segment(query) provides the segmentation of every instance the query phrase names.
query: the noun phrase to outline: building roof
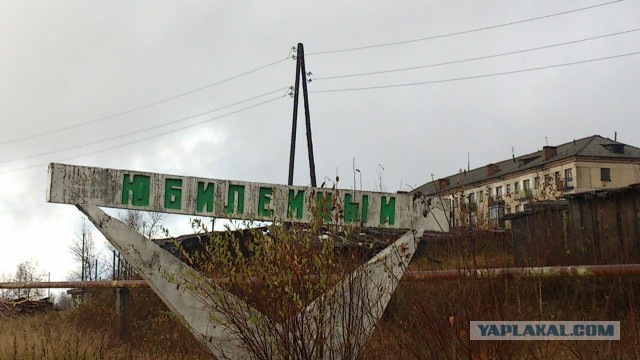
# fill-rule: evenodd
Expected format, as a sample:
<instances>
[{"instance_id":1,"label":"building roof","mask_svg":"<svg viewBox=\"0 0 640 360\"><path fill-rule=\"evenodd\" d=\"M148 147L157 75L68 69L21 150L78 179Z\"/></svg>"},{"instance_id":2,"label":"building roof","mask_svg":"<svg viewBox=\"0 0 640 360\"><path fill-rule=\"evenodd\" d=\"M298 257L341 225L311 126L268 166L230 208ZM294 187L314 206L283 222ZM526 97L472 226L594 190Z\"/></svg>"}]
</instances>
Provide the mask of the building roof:
<instances>
[{"instance_id":1,"label":"building roof","mask_svg":"<svg viewBox=\"0 0 640 360\"><path fill-rule=\"evenodd\" d=\"M605 198L615 194L626 193L633 193L637 194L640 193L640 183L635 184L631 184L628 186L614 188L598 189L590 189L585 191L581 191L564 195L563 197L570 200L577 199Z\"/></svg>"},{"instance_id":2,"label":"building roof","mask_svg":"<svg viewBox=\"0 0 640 360\"><path fill-rule=\"evenodd\" d=\"M194 254L211 245L211 235L215 235L230 238L234 238L243 242L253 238L257 230L268 236L270 232L270 226L257 227L258 228L223 231L210 232L195 234L187 234L174 238L152 239L152 241L178 258L184 261L184 251L188 254ZM366 228L358 229L358 231L348 232L341 231L335 234L326 228L321 228L317 236L318 241L324 241L328 239L333 239L337 247L362 247L379 250L384 248L404 234L407 230L397 229L376 229ZM431 233L425 233L424 237L433 236ZM332 235L336 235L335 239Z\"/></svg>"},{"instance_id":3,"label":"building roof","mask_svg":"<svg viewBox=\"0 0 640 360\"><path fill-rule=\"evenodd\" d=\"M640 148L621 143L598 135L595 135L556 146L545 146L543 150L499 162L449 176L445 178L429 182L415 189L411 193L421 192L426 195L435 194L438 190L437 184L441 182L447 185L447 190L483 182L489 180L502 178L510 174L543 167L548 164L574 157L618 159L635 159L640 160ZM545 151L550 151L545 161Z\"/></svg>"}]
</instances>

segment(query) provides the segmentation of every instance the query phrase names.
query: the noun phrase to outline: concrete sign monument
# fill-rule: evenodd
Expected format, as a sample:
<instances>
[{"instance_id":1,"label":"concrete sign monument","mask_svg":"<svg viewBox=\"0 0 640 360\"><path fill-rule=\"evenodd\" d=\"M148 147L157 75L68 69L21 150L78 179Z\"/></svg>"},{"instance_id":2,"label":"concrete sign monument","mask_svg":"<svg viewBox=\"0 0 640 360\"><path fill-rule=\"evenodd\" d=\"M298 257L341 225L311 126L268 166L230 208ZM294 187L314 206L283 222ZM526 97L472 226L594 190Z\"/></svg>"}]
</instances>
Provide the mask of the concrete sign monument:
<instances>
[{"instance_id":1,"label":"concrete sign monument","mask_svg":"<svg viewBox=\"0 0 640 360\"><path fill-rule=\"evenodd\" d=\"M311 220L311 210L314 205L323 215L325 223L338 224L360 224L365 227L379 227L399 229L412 229L413 200L410 195L347 190L319 189L308 187L255 183L147 173L143 172L54 164L49 167L49 188L47 194L47 202L74 204L91 204L105 207L212 217L270 221L279 220L288 222L307 223ZM337 208L331 209L335 203L341 204L342 216L335 217Z\"/></svg>"},{"instance_id":2,"label":"concrete sign monument","mask_svg":"<svg viewBox=\"0 0 640 360\"><path fill-rule=\"evenodd\" d=\"M327 355L342 345L340 339L349 338L350 344L364 345L371 335L415 251L416 246L424 231L448 231L447 213L450 206L439 199L402 194L327 189L199 178L59 164L50 164L48 177L47 202L74 204L84 213L149 284L170 309L178 315L194 335L218 358L254 358L233 329L225 324L224 314L211 312L211 299L205 299L199 294L225 291L163 249L101 210L98 206L191 215L265 221L309 223L313 213L322 215L324 223L337 224L352 224L367 227L408 229L404 235L362 266L322 297L324 303L330 303L330 313L342 313L345 307L354 306L370 309L359 334L352 337L336 336L343 333L345 328L340 316L328 316L329 326L316 331L326 331L325 339L335 339L324 347ZM266 316L231 294L226 298L243 305L246 318L261 318ZM304 321L314 322L313 317L328 315L319 313L316 299L300 315ZM353 284L354 279L360 282L367 295L354 300L346 289ZM184 287L185 278L194 286Z\"/></svg>"}]
</instances>

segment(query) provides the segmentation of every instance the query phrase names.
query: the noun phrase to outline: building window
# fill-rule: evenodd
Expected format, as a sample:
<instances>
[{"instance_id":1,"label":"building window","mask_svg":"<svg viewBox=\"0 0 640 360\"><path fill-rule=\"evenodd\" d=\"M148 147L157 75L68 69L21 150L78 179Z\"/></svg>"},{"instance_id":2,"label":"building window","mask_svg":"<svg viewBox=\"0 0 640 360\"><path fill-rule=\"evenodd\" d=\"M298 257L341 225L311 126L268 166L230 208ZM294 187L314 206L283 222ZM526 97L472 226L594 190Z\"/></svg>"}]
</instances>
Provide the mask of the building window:
<instances>
[{"instance_id":1,"label":"building window","mask_svg":"<svg viewBox=\"0 0 640 360\"><path fill-rule=\"evenodd\" d=\"M540 177L536 176L534 179L534 189L539 189L540 187Z\"/></svg>"},{"instance_id":2,"label":"building window","mask_svg":"<svg viewBox=\"0 0 640 360\"><path fill-rule=\"evenodd\" d=\"M528 178L527 180L523 180L523 188L526 192L527 191L531 190L530 180Z\"/></svg>"},{"instance_id":3,"label":"building window","mask_svg":"<svg viewBox=\"0 0 640 360\"><path fill-rule=\"evenodd\" d=\"M503 205L493 206L489 208L489 216L490 220L489 221L490 226L495 229L504 229L505 223L504 217L505 213L505 209Z\"/></svg>"},{"instance_id":4,"label":"building window","mask_svg":"<svg viewBox=\"0 0 640 360\"><path fill-rule=\"evenodd\" d=\"M472 192L468 195L469 203L471 204L475 204L476 202L475 194L476 193Z\"/></svg>"},{"instance_id":5,"label":"building window","mask_svg":"<svg viewBox=\"0 0 640 360\"><path fill-rule=\"evenodd\" d=\"M601 181L611 181L611 179L610 168L601 168Z\"/></svg>"},{"instance_id":6,"label":"building window","mask_svg":"<svg viewBox=\"0 0 640 360\"><path fill-rule=\"evenodd\" d=\"M506 186L506 193L507 197L509 195L511 195L511 186L512 185L508 184Z\"/></svg>"},{"instance_id":7,"label":"building window","mask_svg":"<svg viewBox=\"0 0 640 360\"><path fill-rule=\"evenodd\" d=\"M496 205L498 206L493 206L489 208L489 216L490 220L500 220L504 218L504 215L505 209L503 205Z\"/></svg>"},{"instance_id":8,"label":"building window","mask_svg":"<svg viewBox=\"0 0 640 360\"><path fill-rule=\"evenodd\" d=\"M482 191L478 191L478 202L482 203L483 201L484 196L484 192L481 190Z\"/></svg>"},{"instance_id":9,"label":"building window","mask_svg":"<svg viewBox=\"0 0 640 360\"><path fill-rule=\"evenodd\" d=\"M520 183L519 181L514 183L514 191L517 193L519 193L521 189L520 188Z\"/></svg>"},{"instance_id":10,"label":"building window","mask_svg":"<svg viewBox=\"0 0 640 360\"><path fill-rule=\"evenodd\" d=\"M565 169L564 173L565 175L565 181L568 185L573 179L572 172L572 170L570 167L569 169Z\"/></svg>"},{"instance_id":11,"label":"building window","mask_svg":"<svg viewBox=\"0 0 640 360\"><path fill-rule=\"evenodd\" d=\"M502 191L502 186L498 186L497 188L496 186L496 198L499 199L501 198L503 194Z\"/></svg>"},{"instance_id":12,"label":"building window","mask_svg":"<svg viewBox=\"0 0 640 360\"><path fill-rule=\"evenodd\" d=\"M489 197L493 197L493 188L488 188L488 195Z\"/></svg>"}]
</instances>

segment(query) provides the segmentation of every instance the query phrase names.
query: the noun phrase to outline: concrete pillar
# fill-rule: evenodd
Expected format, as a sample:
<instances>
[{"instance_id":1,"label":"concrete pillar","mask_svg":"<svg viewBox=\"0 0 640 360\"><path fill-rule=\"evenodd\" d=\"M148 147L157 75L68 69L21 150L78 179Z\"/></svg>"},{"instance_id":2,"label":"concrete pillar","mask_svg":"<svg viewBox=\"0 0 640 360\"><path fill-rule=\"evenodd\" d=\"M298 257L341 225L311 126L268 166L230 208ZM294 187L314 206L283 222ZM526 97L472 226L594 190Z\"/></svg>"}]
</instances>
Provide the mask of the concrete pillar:
<instances>
[{"instance_id":1,"label":"concrete pillar","mask_svg":"<svg viewBox=\"0 0 640 360\"><path fill-rule=\"evenodd\" d=\"M226 316L211 310L210 299L203 298L200 294L205 293L212 293L224 291L216 286L193 269L137 232L133 230L120 221L110 216L96 206L92 205L76 205L86 215L120 253L131 266L148 282L150 286L173 312L177 315L198 340L202 343L218 358L251 359L250 354L245 350L241 341L225 324ZM228 300L235 301L239 304L237 308L246 310L246 317L254 316L260 317L265 315L250 307L241 300L229 294ZM212 317L219 321L211 321Z\"/></svg>"},{"instance_id":2,"label":"concrete pillar","mask_svg":"<svg viewBox=\"0 0 640 360\"><path fill-rule=\"evenodd\" d=\"M128 289L124 288L116 288L115 292L116 320L116 333L119 338L123 340L128 339L129 335L128 317L129 313L130 303L130 293Z\"/></svg>"},{"instance_id":3,"label":"concrete pillar","mask_svg":"<svg viewBox=\"0 0 640 360\"><path fill-rule=\"evenodd\" d=\"M348 276L331 290L307 306L297 320L302 321L306 324L317 324L319 315L325 316L321 329L311 327L303 341L307 342L314 341L321 331L324 339L323 358L341 358L341 354L357 354L362 351L382 316L394 292L417 248L417 243L422 236L423 230L408 232Z\"/></svg>"}]
</instances>

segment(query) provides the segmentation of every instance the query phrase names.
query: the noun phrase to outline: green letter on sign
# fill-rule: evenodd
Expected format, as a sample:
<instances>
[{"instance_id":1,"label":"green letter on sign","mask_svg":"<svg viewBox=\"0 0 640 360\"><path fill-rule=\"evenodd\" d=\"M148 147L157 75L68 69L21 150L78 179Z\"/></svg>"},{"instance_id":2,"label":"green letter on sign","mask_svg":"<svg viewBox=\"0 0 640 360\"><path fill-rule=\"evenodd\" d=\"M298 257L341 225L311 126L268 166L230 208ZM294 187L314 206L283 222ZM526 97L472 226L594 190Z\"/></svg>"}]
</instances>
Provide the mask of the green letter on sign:
<instances>
[{"instance_id":1,"label":"green letter on sign","mask_svg":"<svg viewBox=\"0 0 640 360\"><path fill-rule=\"evenodd\" d=\"M359 215L359 204L351 202L351 194L345 194L344 199L344 221L347 223L358 221Z\"/></svg>"},{"instance_id":2,"label":"green letter on sign","mask_svg":"<svg viewBox=\"0 0 640 360\"><path fill-rule=\"evenodd\" d=\"M130 174L124 174L123 181L121 201L122 205L129 205L129 194L132 193L131 204L135 206L149 206L150 176L140 175L133 175L133 181L130 181Z\"/></svg>"},{"instance_id":3,"label":"green letter on sign","mask_svg":"<svg viewBox=\"0 0 640 360\"><path fill-rule=\"evenodd\" d=\"M181 193L182 179L171 179L167 178L165 182L165 200L164 205L165 209L170 209L181 210Z\"/></svg>"},{"instance_id":4,"label":"green letter on sign","mask_svg":"<svg viewBox=\"0 0 640 360\"><path fill-rule=\"evenodd\" d=\"M381 225L385 224L388 220L388 225L394 225L395 221L395 197L390 197L387 203L386 196L382 196L381 199L380 222Z\"/></svg>"},{"instance_id":5,"label":"green letter on sign","mask_svg":"<svg viewBox=\"0 0 640 360\"><path fill-rule=\"evenodd\" d=\"M332 210L332 193L325 192L323 193L321 192L316 195L316 218L318 219L322 218L327 222L331 220Z\"/></svg>"},{"instance_id":6,"label":"green letter on sign","mask_svg":"<svg viewBox=\"0 0 640 360\"><path fill-rule=\"evenodd\" d=\"M236 213L234 214L242 215L244 211L244 197L245 187L242 185L229 185L227 204L225 211L227 214L231 214ZM237 193L237 206L233 206L236 204L235 198Z\"/></svg>"},{"instance_id":7,"label":"green letter on sign","mask_svg":"<svg viewBox=\"0 0 640 360\"><path fill-rule=\"evenodd\" d=\"M273 193L273 189L266 187L261 187L259 191L258 210L258 215L267 217L271 217L273 214L273 210L269 209L266 209L266 205L271 202L271 197Z\"/></svg>"},{"instance_id":8,"label":"green letter on sign","mask_svg":"<svg viewBox=\"0 0 640 360\"><path fill-rule=\"evenodd\" d=\"M368 219L368 195L363 195L362 198L362 217L361 219L363 223L366 223Z\"/></svg>"},{"instance_id":9,"label":"green letter on sign","mask_svg":"<svg viewBox=\"0 0 640 360\"><path fill-rule=\"evenodd\" d=\"M360 219L359 210L360 204L351 201L351 194L345 194L344 201L344 221L347 223L355 222L361 219L363 223L367 221L368 209L368 196L363 194L362 199L362 218Z\"/></svg>"},{"instance_id":10,"label":"green letter on sign","mask_svg":"<svg viewBox=\"0 0 640 360\"><path fill-rule=\"evenodd\" d=\"M295 194L296 191L290 188L288 196L288 203L287 218L292 218L295 210L295 215L297 219L302 219L303 213L304 195L304 191L299 191Z\"/></svg>"},{"instance_id":11,"label":"green letter on sign","mask_svg":"<svg viewBox=\"0 0 640 360\"><path fill-rule=\"evenodd\" d=\"M209 212L213 212L214 208L214 195L215 183L207 183L206 188L204 182L199 181L198 183L197 200L197 204L196 211L200 213L204 211ZM204 209L206 205L206 210Z\"/></svg>"}]
</instances>

